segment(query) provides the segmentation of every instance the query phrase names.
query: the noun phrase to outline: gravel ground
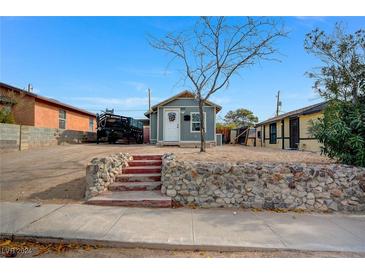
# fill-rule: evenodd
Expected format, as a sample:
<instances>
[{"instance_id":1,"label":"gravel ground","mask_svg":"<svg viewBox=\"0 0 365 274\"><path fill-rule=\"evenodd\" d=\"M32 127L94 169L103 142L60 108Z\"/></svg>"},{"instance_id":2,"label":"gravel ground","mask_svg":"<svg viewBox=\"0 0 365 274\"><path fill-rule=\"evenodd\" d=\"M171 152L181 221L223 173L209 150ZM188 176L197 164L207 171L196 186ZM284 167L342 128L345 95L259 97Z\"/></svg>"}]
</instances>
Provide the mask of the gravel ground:
<instances>
[{"instance_id":1,"label":"gravel ground","mask_svg":"<svg viewBox=\"0 0 365 274\"><path fill-rule=\"evenodd\" d=\"M175 152L179 160L219 161L251 161L284 162L329 163L329 159L316 153L295 151L286 151L257 147L246 147L239 145L227 145L207 149L207 153L199 153L199 149L195 148L163 147L158 147L150 145L134 145L82 144L78 145L64 145L19 152L0 153L0 201L39 201L55 203L71 202L76 203L82 201L85 190L85 167L92 158L104 156L119 152L127 152L133 154L162 154L166 152Z\"/></svg>"},{"instance_id":2,"label":"gravel ground","mask_svg":"<svg viewBox=\"0 0 365 274\"><path fill-rule=\"evenodd\" d=\"M327 252L295 251L246 251L242 252L204 251L188 251L130 248L117 248L99 247L72 245L48 244L43 244L27 242L13 242L2 240L0 243L1 252L0 257L8 257L13 256L21 258L39 257L44 258L309 258L313 257L330 258L350 257L359 258L365 258L365 253L343 252Z\"/></svg>"},{"instance_id":3,"label":"gravel ground","mask_svg":"<svg viewBox=\"0 0 365 274\"><path fill-rule=\"evenodd\" d=\"M247 147L240 145L224 145L226 146L216 147L208 149L206 153L200 153L199 149L175 148L173 152L177 154L178 159L185 160L192 160L222 162L220 161L230 162L241 161L250 162L254 161L271 162L284 162L288 163L292 162L311 163L331 163L330 159L321 155L318 153L275 149L256 147Z\"/></svg>"}]
</instances>

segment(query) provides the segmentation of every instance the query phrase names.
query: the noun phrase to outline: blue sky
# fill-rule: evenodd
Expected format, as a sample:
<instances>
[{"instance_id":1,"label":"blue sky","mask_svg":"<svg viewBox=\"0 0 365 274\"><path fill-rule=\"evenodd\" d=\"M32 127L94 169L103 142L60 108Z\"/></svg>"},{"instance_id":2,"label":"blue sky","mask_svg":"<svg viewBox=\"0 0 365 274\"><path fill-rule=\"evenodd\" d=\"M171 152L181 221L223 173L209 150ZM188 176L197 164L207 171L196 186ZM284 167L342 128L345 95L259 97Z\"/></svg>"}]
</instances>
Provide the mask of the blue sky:
<instances>
[{"instance_id":1,"label":"blue sky","mask_svg":"<svg viewBox=\"0 0 365 274\"><path fill-rule=\"evenodd\" d=\"M148 34L159 37L167 32L181 30L193 24L197 18L191 17L1 17L0 28L0 81L23 88L32 83L35 92L97 113L106 108L113 108L120 114L141 119L147 108L147 87L152 89L152 104L169 97L187 88L181 81L178 62L168 66L170 58L164 53L150 47L147 40ZM285 25L290 32L289 37L278 42L277 46L281 53L281 62L263 62L253 67L244 70L232 80L228 89L219 91L210 99L224 107L219 116L223 117L226 112L242 107L252 110L261 121L274 115L275 111L275 93L281 91L284 112L322 101L312 90L312 81L305 76L305 72L320 64L319 60L307 54L303 47L304 35L317 27L331 32L336 21L343 21L349 32L365 26L365 17L283 17Z\"/></svg>"}]
</instances>

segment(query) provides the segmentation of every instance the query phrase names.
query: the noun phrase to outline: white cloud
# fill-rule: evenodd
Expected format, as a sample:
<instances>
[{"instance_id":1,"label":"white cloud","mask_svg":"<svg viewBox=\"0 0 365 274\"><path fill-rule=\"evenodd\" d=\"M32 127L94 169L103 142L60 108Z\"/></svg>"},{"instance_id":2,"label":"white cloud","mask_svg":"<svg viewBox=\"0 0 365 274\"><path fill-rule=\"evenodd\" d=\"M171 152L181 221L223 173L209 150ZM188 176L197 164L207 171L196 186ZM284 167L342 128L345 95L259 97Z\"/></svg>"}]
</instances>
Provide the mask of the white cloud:
<instances>
[{"instance_id":1,"label":"white cloud","mask_svg":"<svg viewBox=\"0 0 365 274\"><path fill-rule=\"evenodd\" d=\"M318 94L313 91L315 90L308 90L310 91L300 92L283 92L282 95L282 100L288 99L289 100L293 99L298 100L298 99L305 100L314 100L318 98L319 96Z\"/></svg>"},{"instance_id":2,"label":"white cloud","mask_svg":"<svg viewBox=\"0 0 365 274\"><path fill-rule=\"evenodd\" d=\"M165 32L170 32L187 29L191 27L193 27L196 22L196 18L192 17L180 17L179 20L175 20L171 18L166 17L162 18L155 17L149 17L147 23L152 27L161 30Z\"/></svg>"},{"instance_id":3,"label":"white cloud","mask_svg":"<svg viewBox=\"0 0 365 274\"><path fill-rule=\"evenodd\" d=\"M326 21L326 17L322 16L296 16L297 19L301 21L318 21L322 22Z\"/></svg>"},{"instance_id":4,"label":"white cloud","mask_svg":"<svg viewBox=\"0 0 365 274\"><path fill-rule=\"evenodd\" d=\"M209 100L213 102L214 103L221 105L226 104L228 104L232 102L232 99L228 97L216 96L212 96Z\"/></svg>"},{"instance_id":5,"label":"white cloud","mask_svg":"<svg viewBox=\"0 0 365 274\"><path fill-rule=\"evenodd\" d=\"M93 97L74 97L68 99L72 101L81 103L89 108L92 107L99 107L99 108L104 106L113 107L119 107L126 108L130 109L138 107L144 107L148 106L148 98L146 97L131 97L123 99L119 98L113 98ZM161 98L153 97L151 99L152 102L158 102Z\"/></svg>"},{"instance_id":6,"label":"white cloud","mask_svg":"<svg viewBox=\"0 0 365 274\"><path fill-rule=\"evenodd\" d=\"M147 85L145 83L134 81L123 81L123 83L128 85L132 87L138 91L145 91L147 89Z\"/></svg>"},{"instance_id":7,"label":"white cloud","mask_svg":"<svg viewBox=\"0 0 365 274\"><path fill-rule=\"evenodd\" d=\"M145 69L133 68L120 67L119 70L126 73L134 74L140 76L151 76L153 77L164 76L172 74L172 71L166 69L152 68Z\"/></svg>"},{"instance_id":8,"label":"white cloud","mask_svg":"<svg viewBox=\"0 0 365 274\"><path fill-rule=\"evenodd\" d=\"M296 17L295 17L301 25L312 28L319 24L321 24L328 25L327 18L322 16L298 16Z\"/></svg>"}]
</instances>

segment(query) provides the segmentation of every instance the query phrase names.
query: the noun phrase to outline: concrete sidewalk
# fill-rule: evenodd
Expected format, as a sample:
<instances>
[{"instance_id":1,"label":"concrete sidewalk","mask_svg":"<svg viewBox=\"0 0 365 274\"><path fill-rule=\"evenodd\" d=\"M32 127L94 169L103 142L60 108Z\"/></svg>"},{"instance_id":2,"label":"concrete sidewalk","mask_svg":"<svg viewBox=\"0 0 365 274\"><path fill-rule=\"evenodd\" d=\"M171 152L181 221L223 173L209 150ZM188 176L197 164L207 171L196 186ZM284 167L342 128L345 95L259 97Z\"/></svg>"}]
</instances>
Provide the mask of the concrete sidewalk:
<instances>
[{"instance_id":1,"label":"concrete sidewalk","mask_svg":"<svg viewBox=\"0 0 365 274\"><path fill-rule=\"evenodd\" d=\"M50 241L78 242L90 244L102 244L111 246L130 247L145 247L171 249L232 250L251 250L270 249L274 250L335 251L365 252L365 215L347 215L335 214L331 215L261 212L254 212L245 210L213 209L159 209L108 207L74 204L61 205L45 204L38 207L31 203L19 203L1 202L0 207L0 232L2 237L14 237L14 239L36 239L40 241Z\"/></svg>"}]
</instances>

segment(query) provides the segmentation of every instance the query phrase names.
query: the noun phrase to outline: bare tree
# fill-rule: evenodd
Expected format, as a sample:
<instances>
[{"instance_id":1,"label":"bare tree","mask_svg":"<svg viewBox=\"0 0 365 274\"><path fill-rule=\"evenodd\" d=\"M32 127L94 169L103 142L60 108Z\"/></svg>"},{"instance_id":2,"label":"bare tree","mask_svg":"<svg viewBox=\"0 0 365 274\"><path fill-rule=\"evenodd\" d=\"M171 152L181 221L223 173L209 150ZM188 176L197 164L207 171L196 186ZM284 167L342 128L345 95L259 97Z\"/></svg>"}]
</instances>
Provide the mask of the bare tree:
<instances>
[{"instance_id":1,"label":"bare tree","mask_svg":"<svg viewBox=\"0 0 365 274\"><path fill-rule=\"evenodd\" d=\"M281 25L277 21L266 18L249 18L201 17L197 21L193 28L187 31L176 33L168 33L162 38L151 38L150 43L153 47L167 52L172 55L173 59L177 59L181 61L184 67L184 80L188 79L192 85L192 90L199 105L200 120L201 152L205 152L205 127L203 113L203 108L209 97L220 89L228 87L232 76L236 74L245 67L251 66L262 60L277 60L272 56L278 50L273 46L276 39L286 36L286 33Z\"/></svg>"}]
</instances>

